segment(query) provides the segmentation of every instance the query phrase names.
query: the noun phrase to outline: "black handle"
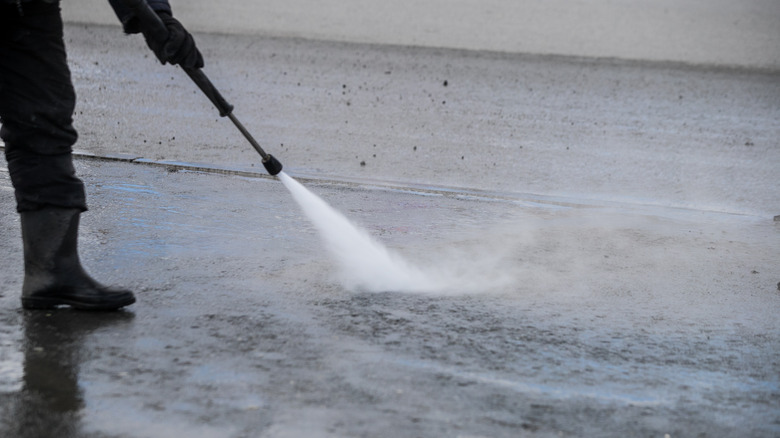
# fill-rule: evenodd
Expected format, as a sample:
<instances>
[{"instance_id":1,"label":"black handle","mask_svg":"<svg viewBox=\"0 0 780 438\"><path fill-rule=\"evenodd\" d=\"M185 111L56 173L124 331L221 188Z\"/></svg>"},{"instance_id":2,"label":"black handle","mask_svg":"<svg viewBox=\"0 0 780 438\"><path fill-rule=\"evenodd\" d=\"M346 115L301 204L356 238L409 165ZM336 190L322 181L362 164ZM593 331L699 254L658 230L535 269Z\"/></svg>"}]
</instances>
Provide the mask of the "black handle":
<instances>
[{"instance_id":1,"label":"black handle","mask_svg":"<svg viewBox=\"0 0 780 438\"><path fill-rule=\"evenodd\" d=\"M230 103L228 103L214 86L202 70L198 68L185 68L183 69L195 83L211 101L219 111L222 118L232 113L233 107Z\"/></svg>"}]
</instances>

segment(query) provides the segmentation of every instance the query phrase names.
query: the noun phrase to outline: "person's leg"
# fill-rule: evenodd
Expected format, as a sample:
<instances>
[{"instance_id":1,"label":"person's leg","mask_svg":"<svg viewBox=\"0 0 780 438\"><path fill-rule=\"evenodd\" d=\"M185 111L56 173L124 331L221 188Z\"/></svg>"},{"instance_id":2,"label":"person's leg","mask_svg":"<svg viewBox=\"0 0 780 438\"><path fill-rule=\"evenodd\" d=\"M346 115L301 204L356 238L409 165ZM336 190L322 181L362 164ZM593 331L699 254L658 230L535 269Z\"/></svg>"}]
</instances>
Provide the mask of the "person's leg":
<instances>
[{"instance_id":1,"label":"person's leg","mask_svg":"<svg viewBox=\"0 0 780 438\"><path fill-rule=\"evenodd\" d=\"M3 140L11 178L15 188L17 208L20 212L36 210L44 206L87 209L83 184L75 175L71 158L72 145L77 141L77 134L71 123L75 104L75 96L67 63L58 4L39 1L22 3L22 17L16 6L0 2L0 67L0 136Z\"/></svg>"},{"instance_id":2,"label":"person's leg","mask_svg":"<svg viewBox=\"0 0 780 438\"><path fill-rule=\"evenodd\" d=\"M115 309L132 303L136 300L130 291L105 287L90 277L80 265L77 249L78 224L79 214L87 209L83 183L75 174L71 154L77 135L72 123L75 96L66 59L59 3L37 1L21 3L21 14L17 6L0 3L0 134L5 144L5 153L21 219L24 246L25 276L21 303L27 308L47 308L61 304L90 309Z\"/></svg>"}]
</instances>

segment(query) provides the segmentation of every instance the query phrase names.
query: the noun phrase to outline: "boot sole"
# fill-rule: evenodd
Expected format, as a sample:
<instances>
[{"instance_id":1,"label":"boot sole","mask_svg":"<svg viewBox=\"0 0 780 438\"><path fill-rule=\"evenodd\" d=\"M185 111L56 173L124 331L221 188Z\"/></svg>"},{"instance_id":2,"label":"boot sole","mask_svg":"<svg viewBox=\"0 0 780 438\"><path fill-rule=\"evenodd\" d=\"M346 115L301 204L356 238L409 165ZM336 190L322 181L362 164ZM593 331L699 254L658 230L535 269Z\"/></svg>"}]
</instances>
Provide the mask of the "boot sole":
<instances>
[{"instance_id":1,"label":"boot sole","mask_svg":"<svg viewBox=\"0 0 780 438\"><path fill-rule=\"evenodd\" d=\"M61 305L67 305L80 310L115 310L135 303L135 296L130 296L108 302L86 302L73 299L57 297L22 297L22 306L26 309L51 309Z\"/></svg>"}]
</instances>

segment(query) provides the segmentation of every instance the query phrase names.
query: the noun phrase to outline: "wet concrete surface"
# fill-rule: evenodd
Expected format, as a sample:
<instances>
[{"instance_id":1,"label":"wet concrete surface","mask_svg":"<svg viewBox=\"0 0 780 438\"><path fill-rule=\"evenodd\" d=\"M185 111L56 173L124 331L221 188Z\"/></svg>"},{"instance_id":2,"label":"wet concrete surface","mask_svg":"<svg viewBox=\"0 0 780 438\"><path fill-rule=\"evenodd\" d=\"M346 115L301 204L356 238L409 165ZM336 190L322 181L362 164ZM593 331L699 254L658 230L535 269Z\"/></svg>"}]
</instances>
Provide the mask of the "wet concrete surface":
<instances>
[{"instance_id":1,"label":"wet concrete surface","mask_svg":"<svg viewBox=\"0 0 780 438\"><path fill-rule=\"evenodd\" d=\"M475 260L500 254L492 268L518 277L511 287L466 294L363 293L342 288L315 232L277 180L187 171L181 168L84 159L76 162L90 189L92 210L84 215L80 244L85 264L104 281L134 288L139 302L119 313L20 310L21 248L7 173L1 173L3 265L0 311L2 349L0 427L3 436L145 437L154 436L665 436L776 436L780 428L780 334L776 321L780 300L777 282L778 226L765 218L656 207L581 205L452 193L428 193L327 181L307 181L309 187L387 244L421 265L442 260Z\"/></svg>"},{"instance_id":2,"label":"wet concrete surface","mask_svg":"<svg viewBox=\"0 0 780 438\"><path fill-rule=\"evenodd\" d=\"M131 154L118 161L79 156L76 165L88 188L90 211L82 217L81 254L87 268L103 281L133 288L139 301L121 312L98 314L68 310L29 312L19 309L22 272L19 224L7 171L0 171L0 436L137 437L580 436L776 436L780 434L779 223L772 220L780 203L777 187L779 90L776 73L652 63L634 63L212 35L200 37L213 79L236 106L237 114L294 176L392 248L419 265L481 265L481 276L511 275L511 286L461 293L413 294L396 291L369 293L345 289L315 231L277 180L250 175L263 171L254 152L176 69L153 65L140 41L116 36L117 28L69 25L67 32L79 102L80 149L99 155ZM249 172L212 172L208 167Z\"/></svg>"}]
</instances>

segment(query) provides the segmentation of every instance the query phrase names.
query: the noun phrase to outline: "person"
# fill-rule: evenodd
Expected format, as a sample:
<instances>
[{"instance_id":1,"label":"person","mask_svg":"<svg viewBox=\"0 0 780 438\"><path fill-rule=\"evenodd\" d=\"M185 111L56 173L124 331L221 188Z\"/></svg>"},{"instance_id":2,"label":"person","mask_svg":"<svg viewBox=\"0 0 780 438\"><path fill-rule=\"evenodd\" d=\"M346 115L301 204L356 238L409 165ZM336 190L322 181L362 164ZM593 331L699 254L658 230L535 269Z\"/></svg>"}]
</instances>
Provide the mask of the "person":
<instances>
[{"instance_id":1,"label":"person","mask_svg":"<svg viewBox=\"0 0 780 438\"><path fill-rule=\"evenodd\" d=\"M67 62L59 0L0 0L0 135L5 145L5 155L20 218L23 245L24 273L21 301L24 308L35 309L68 305L78 309L113 310L135 303L135 295L124 288L105 286L90 276L80 262L77 245L80 214L87 210L84 184L76 175L72 158L72 147L77 140L77 133L72 124L75 94ZM167 0L146 0L167 28L168 37L161 41L119 0L109 0L126 33L143 33L147 44L161 62L196 68L203 67L203 60L192 36L174 16Z\"/></svg>"}]
</instances>

